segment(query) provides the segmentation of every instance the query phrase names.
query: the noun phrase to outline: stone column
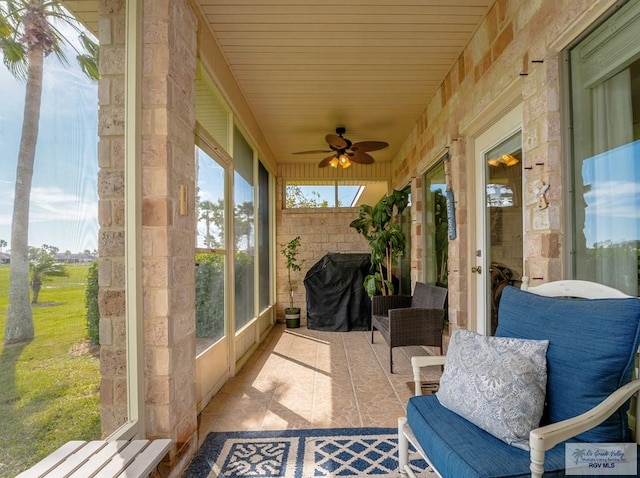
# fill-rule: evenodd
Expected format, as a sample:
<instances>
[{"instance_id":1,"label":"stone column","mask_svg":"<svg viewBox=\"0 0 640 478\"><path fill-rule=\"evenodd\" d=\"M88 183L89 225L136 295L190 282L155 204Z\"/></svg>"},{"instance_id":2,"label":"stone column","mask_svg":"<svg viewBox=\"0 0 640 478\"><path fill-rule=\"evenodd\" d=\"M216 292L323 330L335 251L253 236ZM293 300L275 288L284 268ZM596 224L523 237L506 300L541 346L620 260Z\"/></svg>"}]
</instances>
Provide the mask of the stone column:
<instances>
[{"instance_id":1,"label":"stone column","mask_svg":"<svg viewBox=\"0 0 640 478\"><path fill-rule=\"evenodd\" d=\"M194 93L197 21L188 0L159 1L145 0L142 85L142 215L143 297L144 322L145 426L147 438L167 437L174 440L175 444L162 476L178 476L197 448L197 416L195 392L195 165L194 149L195 99ZM103 434L108 435L127 419L126 377L124 242L124 106L125 0L99 0L101 56L99 154L100 238L101 390ZM186 189L188 199L185 211L180 211L180 188Z\"/></svg>"}]
</instances>

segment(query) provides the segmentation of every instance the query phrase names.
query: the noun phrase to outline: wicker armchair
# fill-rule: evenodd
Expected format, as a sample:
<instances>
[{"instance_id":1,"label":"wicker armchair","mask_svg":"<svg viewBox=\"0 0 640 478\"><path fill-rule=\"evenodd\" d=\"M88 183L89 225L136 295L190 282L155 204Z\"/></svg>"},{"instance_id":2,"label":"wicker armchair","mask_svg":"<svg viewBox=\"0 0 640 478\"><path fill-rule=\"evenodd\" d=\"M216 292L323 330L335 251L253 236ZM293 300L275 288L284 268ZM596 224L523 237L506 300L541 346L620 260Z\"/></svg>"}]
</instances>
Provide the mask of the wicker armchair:
<instances>
[{"instance_id":1,"label":"wicker armchair","mask_svg":"<svg viewBox=\"0 0 640 478\"><path fill-rule=\"evenodd\" d=\"M413 296L373 296L372 301L371 340L374 344L374 330L378 330L389 346L390 368L390 373L393 373L393 347L417 345L435 346L440 348L440 352L445 353L442 349L442 336L444 325L447 289L418 282L415 286Z\"/></svg>"}]
</instances>

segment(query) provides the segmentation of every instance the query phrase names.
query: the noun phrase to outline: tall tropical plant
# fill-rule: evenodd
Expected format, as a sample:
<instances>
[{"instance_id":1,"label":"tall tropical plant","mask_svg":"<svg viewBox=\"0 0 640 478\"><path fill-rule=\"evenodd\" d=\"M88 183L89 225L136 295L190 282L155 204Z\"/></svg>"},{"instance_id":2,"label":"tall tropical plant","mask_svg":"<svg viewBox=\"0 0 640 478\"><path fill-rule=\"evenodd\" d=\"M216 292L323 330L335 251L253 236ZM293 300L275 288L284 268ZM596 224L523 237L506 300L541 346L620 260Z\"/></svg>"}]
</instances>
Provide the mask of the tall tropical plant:
<instances>
[{"instance_id":1,"label":"tall tropical plant","mask_svg":"<svg viewBox=\"0 0 640 478\"><path fill-rule=\"evenodd\" d=\"M64 64L68 63L62 47L66 44L77 51L76 58L84 72L92 78L98 79L98 45L83 33L75 19L68 14L57 0L0 0L0 46L3 62L12 74L26 83L25 104L17 167L12 221L9 299L5 329L5 344L25 342L32 340L34 336L33 318L29 298L29 273L28 242L29 208L40 114L44 64L45 57L53 52ZM80 50L64 37L59 28L63 24L68 25L80 35Z\"/></svg>"},{"instance_id":2,"label":"tall tropical plant","mask_svg":"<svg viewBox=\"0 0 640 478\"><path fill-rule=\"evenodd\" d=\"M359 218L351 222L350 226L365 237L371 249L371 262L375 272L365 277L364 286L369 296L372 297L377 294L390 295L394 294L393 279L393 269L397 264L399 258L403 256L406 246L406 239L399 222L399 217L408 205L410 188L407 187L401 190L395 190L390 194L384 197L374 206L364 204L359 208Z\"/></svg>"}]
</instances>

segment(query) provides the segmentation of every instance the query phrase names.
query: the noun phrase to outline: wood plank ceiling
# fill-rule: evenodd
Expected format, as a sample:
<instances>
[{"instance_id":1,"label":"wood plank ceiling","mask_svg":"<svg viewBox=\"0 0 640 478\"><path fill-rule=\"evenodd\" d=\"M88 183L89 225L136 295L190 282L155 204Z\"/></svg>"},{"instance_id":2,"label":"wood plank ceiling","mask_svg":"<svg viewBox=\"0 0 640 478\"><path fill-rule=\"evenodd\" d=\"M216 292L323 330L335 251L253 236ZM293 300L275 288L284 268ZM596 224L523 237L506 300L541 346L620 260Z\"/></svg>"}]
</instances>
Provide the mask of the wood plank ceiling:
<instances>
[{"instance_id":1,"label":"wood plank ceiling","mask_svg":"<svg viewBox=\"0 0 640 478\"><path fill-rule=\"evenodd\" d=\"M346 137L353 141L387 141L390 147L370 153L378 161L392 161L420 114L468 43L494 0L195 0L218 42L278 162L298 163L302 162L317 163L328 154L292 155L299 151L328 149L324 138L338 126L347 127ZM72 10L80 7L96 0L66 0Z\"/></svg>"}]
</instances>

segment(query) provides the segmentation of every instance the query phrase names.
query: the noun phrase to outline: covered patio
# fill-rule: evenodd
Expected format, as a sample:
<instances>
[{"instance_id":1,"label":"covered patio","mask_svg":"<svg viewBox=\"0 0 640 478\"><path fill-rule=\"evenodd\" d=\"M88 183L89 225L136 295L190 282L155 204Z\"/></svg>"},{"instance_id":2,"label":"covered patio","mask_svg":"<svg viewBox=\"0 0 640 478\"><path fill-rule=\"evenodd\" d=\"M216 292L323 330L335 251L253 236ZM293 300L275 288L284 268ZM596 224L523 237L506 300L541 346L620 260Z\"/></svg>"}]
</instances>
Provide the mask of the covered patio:
<instances>
[{"instance_id":1,"label":"covered patio","mask_svg":"<svg viewBox=\"0 0 640 478\"><path fill-rule=\"evenodd\" d=\"M170 438L173 446L159 469L162 476L180 477L210 431L340 427L395 427L411 393L410 355L429 353L420 347L394 349L394 374L388 373L389 349L379 335L373 345L368 332L331 333L309 330L305 326L304 273L327 253L370 253L368 242L349 226L362 204L373 204L391 190L409 188L412 202L401 222L410 244L396 272L405 295L417 281L447 286L449 330L467 329L490 335L495 322L497 272L508 271L507 283L528 275L535 284L563 278L601 279L637 296L637 237L626 238L622 261L631 270L622 274L598 255L599 245L623 240L603 233L616 228L591 226L594 188L580 173L598 155L640 139L638 112L628 111L624 138L600 138L591 146L591 121L573 123L574 118L610 118L620 105L591 107L588 93L622 71L626 103L638 106L640 35L601 40L614 60L596 75L588 38L609 16L618 14L638 32L637 6L623 1L527 0L410 1L398 6L393 1L149 0L63 0L64 4L96 35L100 43L99 122L99 277L102 434L105 439ZM295 278L295 301L302 309L303 328L285 329L282 319L290 298L285 263L278 250L296 236L301 237L304 267ZM207 290L220 323L204 332L196 304L198 280L206 264L215 272ZM348 148L365 142L370 149L365 156ZM622 174L631 187L637 187L637 175ZM594 175L593 184L610 184L609 177ZM431 370L424 380L438 379L439 370ZM342 188L358 189L347 200ZM344 153L354 161L340 167ZM570 87L568 67L577 83Z\"/></svg>"}]
</instances>

